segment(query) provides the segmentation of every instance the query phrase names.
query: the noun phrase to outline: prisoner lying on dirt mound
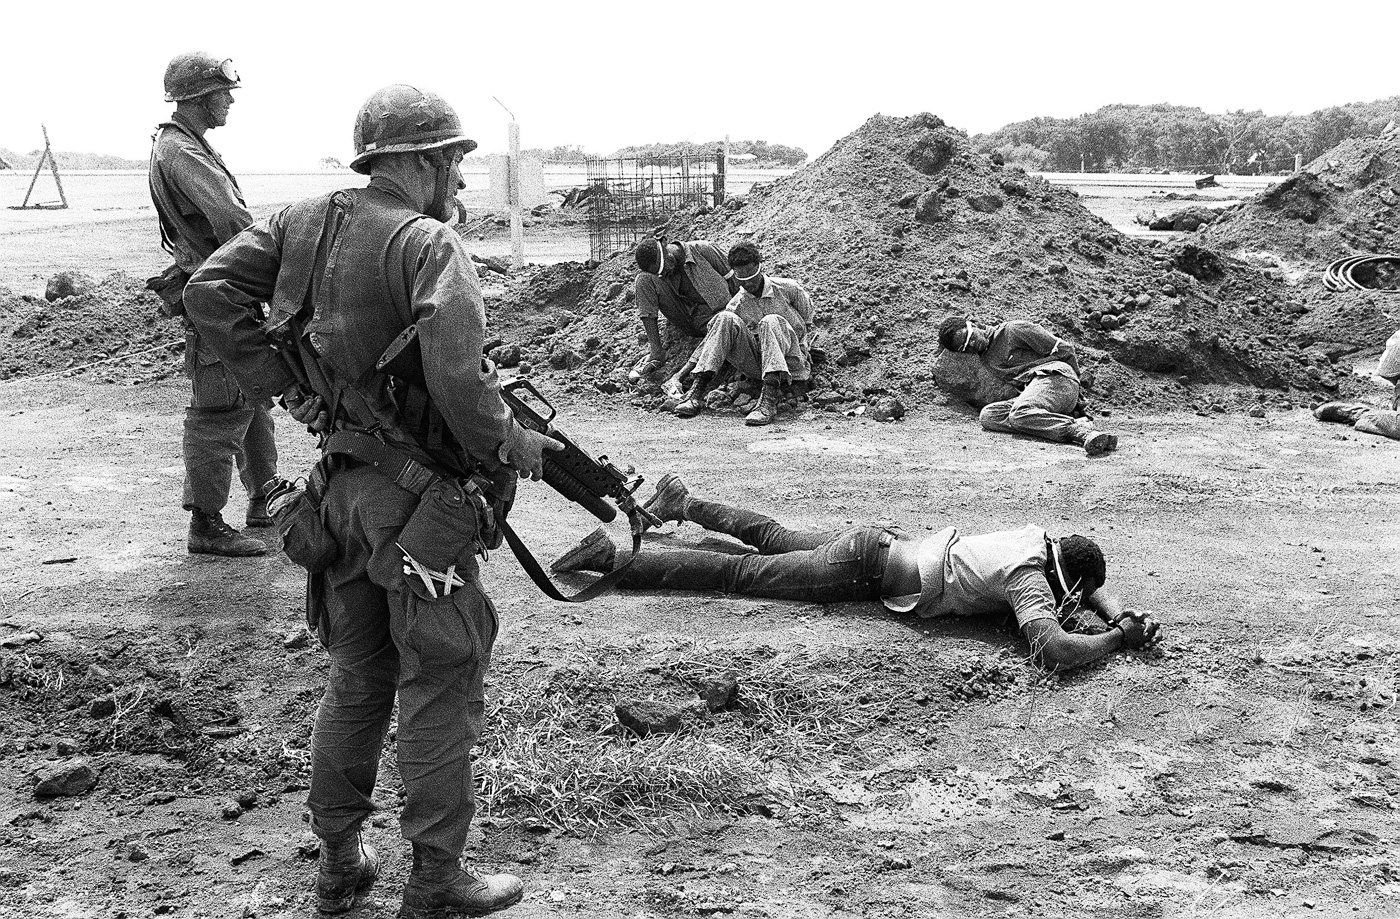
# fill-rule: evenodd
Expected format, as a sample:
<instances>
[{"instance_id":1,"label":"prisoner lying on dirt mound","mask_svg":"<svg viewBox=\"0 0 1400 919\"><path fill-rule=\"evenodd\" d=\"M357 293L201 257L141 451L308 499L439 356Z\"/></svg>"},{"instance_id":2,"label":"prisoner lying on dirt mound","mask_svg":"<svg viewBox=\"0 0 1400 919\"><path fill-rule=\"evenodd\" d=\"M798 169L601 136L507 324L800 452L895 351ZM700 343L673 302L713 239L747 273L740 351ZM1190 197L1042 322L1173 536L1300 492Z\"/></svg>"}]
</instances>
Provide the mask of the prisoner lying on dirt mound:
<instances>
[{"instance_id":1,"label":"prisoner lying on dirt mound","mask_svg":"<svg viewBox=\"0 0 1400 919\"><path fill-rule=\"evenodd\" d=\"M997 432L1025 434L1047 440L1079 444L1091 456L1117 449L1117 436L1096 429L1083 411L1077 359L1073 347L1033 322L1015 319L985 331L963 316L949 316L940 324L939 343L950 351L976 354L992 373L1011 386L1022 390L1016 397L984 405L978 418L984 429Z\"/></svg>"},{"instance_id":2,"label":"prisoner lying on dirt mound","mask_svg":"<svg viewBox=\"0 0 1400 919\"><path fill-rule=\"evenodd\" d=\"M1082 666L1123 648L1142 648L1159 639L1160 626L1149 614L1123 609L1116 598L1101 593L1107 569L1100 547L1090 539L1076 535L1055 539L1037 526L963 537L953 526L917 541L898 530L866 525L820 533L796 532L761 514L693 497L676 474L663 475L645 508L664 521L692 521L713 532L727 534L757 549L757 555L688 549L638 554L618 584L627 589L717 590L749 596L827 603L877 599L893 612L914 612L921 617L1013 613L1037 663L1054 671ZM601 527L552 563L555 572L612 571L619 554ZM1070 634L1060 623L1060 613L1082 607L1101 615L1113 628L1093 634Z\"/></svg>"}]
</instances>

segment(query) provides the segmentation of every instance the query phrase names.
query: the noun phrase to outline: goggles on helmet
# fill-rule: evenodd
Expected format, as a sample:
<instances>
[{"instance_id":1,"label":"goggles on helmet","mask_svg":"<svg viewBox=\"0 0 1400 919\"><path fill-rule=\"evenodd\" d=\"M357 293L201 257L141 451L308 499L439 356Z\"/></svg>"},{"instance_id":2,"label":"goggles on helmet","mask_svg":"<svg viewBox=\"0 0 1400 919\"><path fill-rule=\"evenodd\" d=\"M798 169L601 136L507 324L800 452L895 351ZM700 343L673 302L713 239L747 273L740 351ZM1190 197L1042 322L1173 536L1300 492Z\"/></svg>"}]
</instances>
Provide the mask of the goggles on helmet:
<instances>
[{"instance_id":1,"label":"goggles on helmet","mask_svg":"<svg viewBox=\"0 0 1400 919\"><path fill-rule=\"evenodd\" d=\"M231 59L225 59L216 68L212 68L205 73L210 76L217 74L230 83L239 83L239 75L233 66Z\"/></svg>"}]
</instances>

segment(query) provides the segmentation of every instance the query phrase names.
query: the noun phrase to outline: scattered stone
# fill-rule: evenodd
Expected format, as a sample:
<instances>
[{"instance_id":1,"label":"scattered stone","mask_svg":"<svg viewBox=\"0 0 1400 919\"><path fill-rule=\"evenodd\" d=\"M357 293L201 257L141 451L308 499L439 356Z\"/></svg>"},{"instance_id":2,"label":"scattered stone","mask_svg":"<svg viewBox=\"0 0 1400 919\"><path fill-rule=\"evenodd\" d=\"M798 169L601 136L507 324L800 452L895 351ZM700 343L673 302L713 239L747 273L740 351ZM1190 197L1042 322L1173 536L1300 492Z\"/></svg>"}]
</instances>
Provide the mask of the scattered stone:
<instances>
[{"instance_id":1,"label":"scattered stone","mask_svg":"<svg viewBox=\"0 0 1400 919\"><path fill-rule=\"evenodd\" d=\"M518 345L512 344L498 346L490 351L488 356L499 368L511 368L521 365L522 359L521 351Z\"/></svg>"},{"instance_id":2,"label":"scattered stone","mask_svg":"<svg viewBox=\"0 0 1400 919\"><path fill-rule=\"evenodd\" d=\"M1248 412L1249 416L1255 418L1264 418L1266 414L1265 409L1261 406L1254 406Z\"/></svg>"},{"instance_id":3,"label":"scattered stone","mask_svg":"<svg viewBox=\"0 0 1400 919\"><path fill-rule=\"evenodd\" d=\"M69 756L80 752L81 746L78 741L71 738L61 737L55 741L55 749L60 755Z\"/></svg>"},{"instance_id":4,"label":"scattered stone","mask_svg":"<svg viewBox=\"0 0 1400 919\"><path fill-rule=\"evenodd\" d=\"M45 299L51 303L64 298L76 296L92 291L96 285L95 281L89 276L79 271L61 271L50 278L46 286Z\"/></svg>"},{"instance_id":5,"label":"scattered stone","mask_svg":"<svg viewBox=\"0 0 1400 919\"><path fill-rule=\"evenodd\" d=\"M938 192L933 189L924 193L918 197L914 213L915 218L919 223L930 224L940 221L942 209L941 198Z\"/></svg>"},{"instance_id":6,"label":"scattered stone","mask_svg":"<svg viewBox=\"0 0 1400 919\"><path fill-rule=\"evenodd\" d=\"M42 636L39 633L31 631L24 631L7 636L2 640L0 640L0 647L11 648L19 648L42 640Z\"/></svg>"},{"instance_id":7,"label":"scattered stone","mask_svg":"<svg viewBox=\"0 0 1400 919\"><path fill-rule=\"evenodd\" d=\"M867 411L866 416L880 422L899 420L905 416L905 408L898 398L891 396L885 396L878 399Z\"/></svg>"},{"instance_id":8,"label":"scattered stone","mask_svg":"<svg viewBox=\"0 0 1400 919\"><path fill-rule=\"evenodd\" d=\"M86 671L86 679L99 683L105 683L109 684L113 682L113 675L110 671L96 663L91 663Z\"/></svg>"},{"instance_id":9,"label":"scattered stone","mask_svg":"<svg viewBox=\"0 0 1400 919\"><path fill-rule=\"evenodd\" d=\"M698 691L700 697L704 702L707 709L711 712L718 712L732 707L737 700L739 689L737 673L730 671L720 676L708 678L702 681Z\"/></svg>"},{"instance_id":10,"label":"scattered stone","mask_svg":"<svg viewBox=\"0 0 1400 919\"><path fill-rule=\"evenodd\" d=\"M304 627L287 631L283 637L283 645L286 650L299 650L307 647L310 640L310 636L308 632Z\"/></svg>"},{"instance_id":11,"label":"scattered stone","mask_svg":"<svg viewBox=\"0 0 1400 919\"><path fill-rule=\"evenodd\" d=\"M68 797L81 795L92 789L98 781L98 774L86 761L76 760L70 762L51 765L36 773L36 784L33 795L40 798L53 797Z\"/></svg>"},{"instance_id":12,"label":"scattered stone","mask_svg":"<svg viewBox=\"0 0 1400 919\"><path fill-rule=\"evenodd\" d=\"M114 699L110 696L101 696L91 700L89 704L88 711L89 716L96 719L106 718L114 715L116 711L116 705Z\"/></svg>"},{"instance_id":13,"label":"scattered stone","mask_svg":"<svg viewBox=\"0 0 1400 919\"><path fill-rule=\"evenodd\" d=\"M256 806L259 800L259 792L255 789L246 789L238 793L235 799L238 805L245 810L249 810Z\"/></svg>"},{"instance_id":14,"label":"scattered stone","mask_svg":"<svg viewBox=\"0 0 1400 919\"><path fill-rule=\"evenodd\" d=\"M981 213L992 213L1000 209L1003 205L1003 199L998 196L990 194L984 194L980 195L972 195L967 198L967 202L972 209Z\"/></svg>"},{"instance_id":15,"label":"scattered stone","mask_svg":"<svg viewBox=\"0 0 1400 919\"><path fill-rule=\"evenodd\" d=\"M556 348L549 356L549 365L556 370L570 370L575 369L582 364L583 358L571 347L566 345Z\"/></svg>"},{"instance_id":16,"label":"scattered stone","mask_svg":"<svg viewBox=\"0 0 1400 919\"><path fill-rule=\"evenodd\" d=\"M265 857L266 853L260 849L254 848L237 855L230 857L230 864L236 866L253 859Z\"/></svg>"},{"instance_id":17,"label":"scattered stone","mask_svg":"<svg viewBox=\"0 0 1400 919\"><path fill-rule=\"evenodd\" d=\"M238 803L230 801L224 803L221 807L220 814L223 819L228 820L235 820L243 815L244 810Z\"/></svg>"},{"instance_id":18,"label":"scattered stone","mask_svg":"<svg viewBox=\"0 0 1400 919\"><path fill-rule=\"evenodd\" d=\"M127 861L138 862L146 860L150 857L149 853L144 846L137 842L133 842L128 845L126 852Z\"/></svg>"},{"instance_id":19,"label":"scattered stone","mask_svg":"<svg viewBox=\"0 0 1400 919\"><path fill-rule=\"evenodd\" d=\"M682 719L680 710L660 702L648 700L639 700L620 703L616 705L615 710L618 721L626 728L639 736L661 733L675 733L681 729Z\"/></svg>"},{"instance_id":20,"label":"scattered stone","mask_svg":"<svg viewBox=\"0 0 1400 919\"><path fill-rule=\"evenodd\" d=\"M298 857L304 860L315 860L319 858L320 850L320 839L313 834L305 833L295 846L295 850Z\"/></svg>"},{"instance_id":21,"label":"scattered stone","mask_svg":"<svg viewBox=\"0 0 1400 919\"><path fill-rule=\"evenodd\" d=\"M1011 197L1017 197L1024 198L1029 197L1030 192L1026 186L1022 183L1013 179L1005 178L999 182L1000 189L1006 194Z\"/></svg>"}]
</instances>

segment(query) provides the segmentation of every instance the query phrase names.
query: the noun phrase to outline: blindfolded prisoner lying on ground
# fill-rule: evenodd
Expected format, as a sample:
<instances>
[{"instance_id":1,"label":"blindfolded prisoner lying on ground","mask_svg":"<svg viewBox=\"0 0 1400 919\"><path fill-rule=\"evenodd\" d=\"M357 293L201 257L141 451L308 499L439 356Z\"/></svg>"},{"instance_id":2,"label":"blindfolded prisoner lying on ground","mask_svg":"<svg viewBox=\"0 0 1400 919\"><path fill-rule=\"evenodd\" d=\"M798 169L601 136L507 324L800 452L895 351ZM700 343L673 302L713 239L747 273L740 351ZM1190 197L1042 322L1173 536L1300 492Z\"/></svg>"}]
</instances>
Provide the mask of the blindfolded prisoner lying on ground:
<instances>
[{"instance_id":1,"label":"blindfolded prisoner lying on ground","mask_svg":"<svg viewBox=\"0 0 1400 919\"><path fill-rule=\"evenodd\" d=\"M1160 625L1148 613L1124 609L1117 599L1100 591L1106 577L1106 563L1098 545L1084 536L1051 537L1039 526L967 536L950 527L918 541L895 528L861 526L825 532L797 532L762 514L693 497L677 475L664 475L645 508L663 521L691 521L710 531L730 535L758 551L744 554L687 549L640 553L618 584L623 589L718 590L750 596L823 603L878 600L893 611L929 616L1013 613L1037 664L1060 671L1084 665L1120 649L1145 647L1159 639ZM619 553L601 527L552 563L556 572L611 572ZM1081 607L1100 616L1111 628L1091 635L1068 632L1060 620Z\"/></svg>"},{"instance_id":2,"label":"blindfolded prisoner lying on ground","mask_svg":"<svg viewBox=\"0 0 1400 919\"><path fill-rule=\"evenodd\" d=\"M1400 331L1396 331L1389 339L1376 371L1378 375L1394 386L1389 409L1378 409L1363 403L1334 401L1322 404L1314 410L1315 417L1322 421L1349 424L1357 431L1379 435L1400 440Z\"/></svg>"}]
</instances>

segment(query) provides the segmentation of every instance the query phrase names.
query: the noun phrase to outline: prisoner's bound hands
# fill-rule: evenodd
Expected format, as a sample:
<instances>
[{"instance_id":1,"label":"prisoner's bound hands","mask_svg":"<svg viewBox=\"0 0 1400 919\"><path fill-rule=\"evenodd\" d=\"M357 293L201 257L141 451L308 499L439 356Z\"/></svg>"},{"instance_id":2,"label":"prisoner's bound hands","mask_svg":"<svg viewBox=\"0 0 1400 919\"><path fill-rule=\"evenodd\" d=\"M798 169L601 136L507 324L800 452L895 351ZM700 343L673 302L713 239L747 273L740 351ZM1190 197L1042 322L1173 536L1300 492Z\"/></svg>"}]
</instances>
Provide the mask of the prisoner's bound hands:
<instances>
[{"instance_id":1,"label":"prisoner's bound hands","mask_svg":"<svg viewBox=\"0 0 1400 919\"><path fill-rule=\"evenodd\" d=\"M1122 632L1124 647L1136 649L1147 646L1157 641L1160 636L1161 625L1152 616L1150 612L1144 611L1126 610L1114 626Z\"/></svg>"},{"instance_id":2,"label":"prisoner's bound hands","mask_svg":"<svg viewBox=\"0 0 1400 919\"><path fill-rule=\"evenodd\" d=\"M506 460L507 464L518 472L520 477L539 481L543 475L544 450L558 451L563 449L563 443L524 426L518 428L508 450Z\"/></svg>"},{"instance_id":3,"label":"prisoner's bound hands","mask_svg":"<svg viewBox=\"0 0 1400 919\"><path fill-rule=\"evenodd\" d=\"M299 386L291 385L281 393L280 400L283 406L294 419L306 425L309 431L316 433L323 433L330 430L329 414L321 397L313 394L309 398L304 395Z\"/></svg>"}]
</instances>

